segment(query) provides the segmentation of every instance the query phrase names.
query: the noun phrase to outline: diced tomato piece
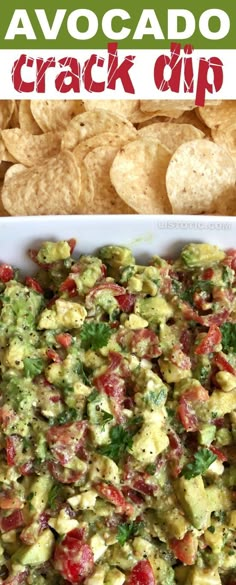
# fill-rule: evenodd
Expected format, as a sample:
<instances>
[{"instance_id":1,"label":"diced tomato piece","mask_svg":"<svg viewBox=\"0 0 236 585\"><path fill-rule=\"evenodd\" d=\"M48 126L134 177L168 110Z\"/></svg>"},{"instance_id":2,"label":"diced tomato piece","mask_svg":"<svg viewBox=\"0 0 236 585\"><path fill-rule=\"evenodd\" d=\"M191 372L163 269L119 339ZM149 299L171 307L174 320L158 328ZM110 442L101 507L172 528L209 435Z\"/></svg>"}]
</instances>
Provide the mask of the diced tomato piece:
<instances>
[{"instance_id":1,"label":"diced tomato piece","mask_svg":"<svg viewBox=\"0 0 236 585\"><path fill-rule=\"evenodd\" d=\"M76 287L76 283L74 279L70 277L67 277L65 281L61 284L59 289L61 293L62 292L66 292L71 293L77 290Z\"/></svg>"},{"instance_id":2,"label":"diced tomato piece","mask_svg":"<svg viewBox=\"0 0 236 585\"><path fill-rule=\"evenodd\" d=\"M106 483L102 482L94 485L95 489L98 491L99 495L106 499L110 502L117 508L118 512L123 513L129 516L133 514L133 506L127 502L124 496L121 491L114 486Z\"/></svg>"},{"instance_id":3,"label":"diced tomato piece","mask_svg":"<svg viewBox=\"0 0 236 585\"><path fill-rule=\"evenodd\" d=\"M51 348L49 348L48 350L47 348L46 354L48 358L49 359L54 362L56 363L60 363L62 361L60 356L59 356L58 352L57 352Z\"/></svg>"},{"instance_id":4,"label":"diced tomato piece","mask_svg":"<svg viewBox=\"0 0 236 585\"><path fill-rule=\"evenodd\" d=\"M73 338L72 337L69 333L61 333L57 335L56 334L55 338L58 343L63 347L66 348L70 347Z\"/></svg>"},{"instance_id":5,"label":"diced tomato piece","mask_svg":"<svg viewBox=\"0 0 236 585\"><path fill-rule=\"evenodd\" d=\"M212 422L217 428L224 428L225 426L225 421L224 417L220 417L220 418L213 419Z\"/></svg>"},{"instance_id":6,"label":"diced tomato piece","mask_svg":"<svg viewBox=\"0 0 236 585\"><path fill-rule=\"evenodd\" d=\"M211 269L210 267L208 268L203 271L202 278L204 280L210 280L212 279L214 275L214 271L212 267Z\"/></svg>"},{"instance_id":7,"label":"diced tomato piece","mask_svg":"<svg viewBox=\"0 0 236 585\"><path fill-rule=\"evenodd\" d=\"M181 471L183 466L181 464L181 457L183 454L183 447L180 438L177 434L173 429L171 429L168 434L169 441L169 445L170 449L167 458L170 463L171 470L171 474L174 478L178 477Z\"/></svg>"},{"instance_id":8,"label":"diced tomato piece","mask_svg":"<svg viewBox=\"0 0 236 585\"><path fill-rule=\"evenodd\" d=\"M229 310L227 309L223 309L221 312L209 315L202 317L203 325L209 327L212 325L216 325L219 326L223 324L227 319L229 315Z\"/></svg>"},{"instance_id":9,"label":"diced tomato piece","mask_svg":"<svg viewBox=\"0 0 236 585\"><path fill-rule=\"evenodd\" d=\"M193 565L195 562L197 553L198 543L197 537L192 534L192 532L187 532L183 539L179 540L175 539L172 539L169 544L171 549L173 552L176 558L186 565Z\"/></svg>"},{"instance_id":10,"label":"diced tomato piece","mask_svg":"<svg viewBox=\"0 0 236 585\"><path fill-rule=\"evenodd\" d=\"M5 404L0 409L0 421L2 425L2 429L3 431L7 431L8 427L8 425L12 423L15 420L16 416L13 410L10 408Z\"/></svg>"},{"instance_id":11,"label":"diced tomato piece","mask_svg":"<svg viewBox=\"0 0 236 585\"><path fill-rule=\"evenodd\" d=\"M33 474L34 470L33 459L29 460L24 464L19 467L19 472L24 476L29 476Z\"/></svg>"},{"instance_id":12,"label":"diced tomato piece","mask_svg":"<svg viewBox=\"0 0 236 585\"><path fill-rule=\"evenodd\" d=\"M207 333L200 342L198 346L196 347L195 352L198 355L203 355L211 353L215 350L215 346L219 344L221 342L222 336L220 329L215 325L211 325L208 332Z\"/></svg>"},{"instance_id":13,"label":"diced tomato piece","mask_svg":"<svg viewBox=\"0 0 236 585\"><path fill-rule=\"evenodd\" d=\"M137 505L141 505L144 503L144 499L142 495L139 494L139 493L128 486L124 486L122 489L122 493L123 493L125 497L129 498L133 503Z\"/></svg>"},{"instance_id":14,"label":"diced tomato piece","mask_svg":"<svg viewBox=\"0 0 236 585\"><path fill-rule=\"evenodd\" d=\"M191 361L189 357L180 349L182 348L175 346L177 347L173 347L173 348L170 355L169 356L169 360L175 365L179 368L185 370L190 370L191 368Z\"/></svg>"},{"instance_id":15,"label":"diced tomato piece","mask_svg":"<svg viewBox=\"0 0 236 585\"><path fill-rule=\"evenodd\" d=\"M204 325L204 321L202 316L198 315L198 314L189 304L185 302L181 302L179 305L185 319L188 320L194 321L202 325Z\"/></svg>"},{"instance_id":16,"label":"diced tomato piece","mask_svg":"<svg viewBox=\"0 0 236 585\"><path fill-rule=\"evenodd\" d=\"M74 279L70 277L67 277L64 282L60 285L60 289L59 287L60 292L68 292L70 293L76 290L76 283Z\"/></svg>"},{"instance_id":17,"label":"diced tomato piece","mask_svg":"<svg viewBox=\"0 0 236 585\"><path fill-rule=\"evenodd\" d=\"M223 264L229 266L232 270L236 271L236 250L234 249L229 249L226 253L226 255L222 263Z\"/></svg>"},{"instance_id":18,"label":"diced tomato piece","mask_svg":"<svg viewBox=\"0 0 236 585\"><path fill-rule=\"evenodd\" d=\"M213 445L210 445L209 448L217 457L220 461L225 462L227 461L227 458L223 451Z\"/></svg>"},{"instance_id":19,"label":"diced tomato piece","mask_svg":"<svg viewBox=\"0 0 236 585\"><path fill-rule=\"evenodd\" d=\"M189 402L193 402L197 401L202 402L207 401L209 398L209 394L207 390L201 385L200 384L195 386L194 386L185 392L182 396L185 400Z\"/></svg>"},{"instance_id":20,"label":"diced tomato piece","mask_svg":"<svg viewBox=\"0 0 236 585\"><path fill-rule=\"evenodd\" d=\"M10 515L0 518L0 525L2 532L7 532L18 528L24 524L24 518L23 514L21 510L14 510Z\"/></svg>"},{"instance_id":21,"label":"diced tomato piece","mask_svg":"<svg viewBox=\"0 0 236 585\"><path fill-rule=\"evenodd\" d=\"M141 560L135 565L126 581L126 585L156 585L156 583L154 575L153 570L149 561L150 560Z\"/></svg>"},{"instance_id":22,"label":"diced tomato piece","mask_svg":"<svg viewBox=\"0 0 236 585\"><path fill-rule=\"evenodd\" d=\"M223 352L220 352L216 353L213 360L215 365L219 368L219 370L228 372L234 375L236 375L236 371L232 365L230 364L225 355Z\"/></svg>"},{"instance_id":23,"label":"diced tomato piece","mask_svg":"<svg viewBox=\"0 0 236 585\"><path fill-rule=\"evenodd\" d=\"M32 289L37 292L42 294L43 292L43 290L41 286L36 279L32 278L28 276L27 276L25 280L25 283L27 287Z\"/></svg>"},{"instance_id":24,"label":"diced tomato piece","mask_svg":"<svg viewBox=\"0 0 236 585\"><path fill-rule=\"evenodd\" d=\"M0 265L0 281L4 282L2 283L6 283L8 282L14 278L14 272L13 268L9 265L5 264L1 264L3 265Z\"/></svg>"},{"instance_id":25,"label":"diced tomato piece","mask_svg":"<svg viewBox=\"0 0 236 585\"><path fill-rule=\"evenodd\" d=\"M86 301L85 303L87 308L91 308L95 299L97 295L105 290L113 292L113 296L117 297L121 295L125 295L127 293L126 292L125 288L119 285L114 283L107 282L102 284L101 284L94 287L89 292L86 297Z\"/></svg>"},{"instance_id":26,"label":"diced tomato piece","mask_svg":"<svg viewBox=\"0 0 236 585\"><path fill-rule=\"evenodd\" d=\"M179 405L178 410L178 415L182 424L186 430L190 432L194 432L198 430L198 420L196 415L188 402L182 398Z\"/></svg>"},{"instance_id":27,"label":"diced tomato piece","mask_svg":"<svg viewBox=\"0 0 236 585\"><path fill-rule=\"evenodd\" d=\"M136 479L134 479L133 484L134 489L148 496L154 496L158 489L158 487L157 485L153 485L149 483L143 478L141 476Z\"/></svg>"},{"instance_id":28,"label":"diced tomato piece","mask_svg":"<svg viewBox=\"0 0 236 585\"><path fill-rule=\"evenodd\" d=\"M91 574L94 566L94 558L92 550L90 546L69 533L56 545L54 553L54 559L53 561L54 567L67 582L78 585L84 582L85 578Z\"/></svg>"},{"instance_id":29,"label":"diced tomato piece","mask_svg":"<svg viewBox=\"0 0 236 585\"><path fill-rule=\"evenodd\" d=\"M184 354L188 355L190 352L190 350L192 342L192 335L190 330L187 329L183 331L182 332L180 336L180 343L182 347Z\"/></svg>"},{"instance_id":30,"label":"diced tomato piece","mask_svg":"<svg viewBox=\"0 0 236 585\"><path fill-rule=\"evenodd\" d=\"M114 373L108 368L104 373L99 376L95 378L93 382L95 386L99 391L104 392L111 398L113 411L118 421L122 421L122 406L124 401L125 395L124 396L125 382L121 377Z\"/></svg>"},{"instance_id":31,"label":"diced tomato piece","mask_svg":"<svg viewBox=\"0 0 236 585\"><path fill-rule=\"evenodd\" d=\"M116 298L119 305L119 307L123 312L130 313L132 310L134 306L135 300L135 296L131 294L127 293L119 295Z\"/></svg>"},{"instance_id":32,"label":"diced tomato piece","mask_svg":"<svg viewBox=\"0 0 236 585\"><path fill-rule=\"evenodd\" d=\"M68 423L58 426L53 426L48 429L46 436L48 442L51 450L55 458L63 465L70 461L77 453L85 438L85 432L87 428L87 421L83 420L72 423Z\"/></svg>"},{"instance_id":33,"label":"diced tomato piece","mask_svg":"<svg viewBox=\"0 0 236 585\"><path fill-rule=\"evenodd\" d=\"M144 328L133 332L131 339L131 352L136 354L140 358L152 359L160 356L162 352L160 347L159 340L155 332L149 329Z\"/></svg>"},{"instance_id":34,"label":"diced tomato piece","mask_svg":"<svg viewBox=\"0 0 236 585\"><path fill-rule=\"evenodd\" d=\"M15 464L16 450L16 440L18 444L18 437L17 437L14 435L10 436L9 435L6 439L6 450L7 464L8 466L12 466Z\"/></svg>"},{"instance_id":35,"label":"diced tomato piece","mask_svg":"<svg viewBox=\"0 0 236 585\"><path fill-rule=\"evenodd\" d=\"M76 239L74 238L72 238L67 241L70 247L70 254L72 254L76 245Z\"/></svg>"},{"instance_id":36,"label":"diced tomato piece","mask_svg":"<svg viewBox=\"0 0 236 585\"><path fill-rule=\"evenodd\" d=\"M129 376L129 370L124 360L124 357L119 353L114 351L110 351L109 354L108 359L109 357L109 362L108 371L117 373L118 374L125 378Z\"/></svg>"},{"instance_id":37,"label":"diced tomato piece","mask_svg":"<svg viewBox=\"0 0 236 585\"><path fill-rule=\"evenodd\" d=\"M24 505L22 501L15 495L14 494L13 490L8 490L0 492L0 509L7 510L14 510L21 509Z\"/></svg>"}]
</instances>

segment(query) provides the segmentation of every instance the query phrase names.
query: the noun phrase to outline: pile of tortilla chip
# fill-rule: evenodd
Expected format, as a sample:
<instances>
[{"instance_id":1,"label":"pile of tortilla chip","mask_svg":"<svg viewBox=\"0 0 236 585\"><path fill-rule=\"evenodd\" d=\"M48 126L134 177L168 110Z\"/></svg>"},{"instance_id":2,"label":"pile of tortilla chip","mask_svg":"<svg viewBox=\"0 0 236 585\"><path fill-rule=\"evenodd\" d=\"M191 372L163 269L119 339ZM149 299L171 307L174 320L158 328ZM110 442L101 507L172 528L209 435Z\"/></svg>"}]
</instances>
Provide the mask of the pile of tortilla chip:
<instances>
[{"instance_id":1,"label":"pile of tortilla chip","mask_svg":"<svg viewBox=\"0 0 236 585\"><path fill-rule=\"evenodd\" d=\"M97 214L199 214L236 215L236 101L208 101L205 107L196 108L193 101L185 100L47 100L1 100L0 105L0 215Z\"/></svg>"}]
</instances>

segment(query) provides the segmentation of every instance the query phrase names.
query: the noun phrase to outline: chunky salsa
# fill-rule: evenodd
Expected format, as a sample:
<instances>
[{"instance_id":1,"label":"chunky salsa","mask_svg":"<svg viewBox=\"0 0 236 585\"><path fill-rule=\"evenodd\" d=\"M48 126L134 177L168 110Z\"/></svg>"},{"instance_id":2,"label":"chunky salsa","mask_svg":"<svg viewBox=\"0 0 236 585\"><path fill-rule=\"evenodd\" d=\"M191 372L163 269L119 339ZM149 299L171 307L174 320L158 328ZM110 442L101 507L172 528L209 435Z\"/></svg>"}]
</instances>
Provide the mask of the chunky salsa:
<instances>
[{"instance_id":1,"label":"chunky salsa","mask_svg":"<svg viewBox=\"0 0 236 585\"><path fill-rule=\"evenodd\" d=\"M39 250L30 250L30 256L37 266L36 276L23 277L15 268L5 264L0 265L0 329L1 391L0 414L0 583L7 585L60 585L65 584L106 585L235 585L236 581L236 301L236 250L223 251L213 245L191 244L185 246L176 261L153 257L148 265L137 264L130 249L119 246L105 246L95 255L75 255L75 240L44 242Z\"/></svg>"}]
</instances>

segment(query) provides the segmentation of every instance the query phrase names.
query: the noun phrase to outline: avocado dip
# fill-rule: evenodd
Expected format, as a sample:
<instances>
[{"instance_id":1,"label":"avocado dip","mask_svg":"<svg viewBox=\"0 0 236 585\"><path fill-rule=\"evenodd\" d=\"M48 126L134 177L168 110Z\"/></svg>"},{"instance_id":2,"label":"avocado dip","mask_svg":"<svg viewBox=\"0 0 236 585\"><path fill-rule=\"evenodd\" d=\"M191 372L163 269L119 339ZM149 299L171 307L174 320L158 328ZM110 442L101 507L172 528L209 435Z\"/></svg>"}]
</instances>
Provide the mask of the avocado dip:
<instances>
[{"instance_id":1,"label":"avocado dip","mask_svg":"<svg viewBox=\"0 0 236 585\"><path fill-rule=\"evenodd\" d=\"M154 256L148 265L139 265L128 248L111 245L101 248L96 255L80 255L74 251L76 240L67 241L44 242L39 250L29 250L36 267L36 275L23 277L17 269L5 264L0 265L0 424L0 583L8 585L60 585L64 584L105 585L235 585L236 581L236 303L236 250L223 251L211 244L187 244L175 261Z\"/></svg>"}]
</instances>

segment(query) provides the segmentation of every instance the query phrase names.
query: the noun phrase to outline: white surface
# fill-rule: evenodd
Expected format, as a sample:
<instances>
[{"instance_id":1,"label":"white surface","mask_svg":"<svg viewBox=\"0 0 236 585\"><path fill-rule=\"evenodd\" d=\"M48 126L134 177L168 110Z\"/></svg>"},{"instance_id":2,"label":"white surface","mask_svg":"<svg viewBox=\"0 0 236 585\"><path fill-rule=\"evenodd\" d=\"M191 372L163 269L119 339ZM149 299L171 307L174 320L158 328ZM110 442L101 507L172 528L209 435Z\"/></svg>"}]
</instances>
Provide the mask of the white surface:
<instances>
[{"instance_id":1,"label":"white surface","mask_svg":"<svg viewBox=\"0 0 236 585\"><path fill-rule=\"evenodd\" d=\"M80 253L93 253L102 245L114 244L125 245L131 248L139 261L146 261L152 255L157 254L169 257L175 257L183 246L189 242L208 242L219 246L225 249L236 246L235 232L236 228L236 217L186 216L158 216L124 215L122 216L56 216L0 218L0 262L6 262L27 271L32 272L34 265L27 257L27 249L32 248L38 248L42 241L48 240L68 239L72 237L77 238L77 246L76 251Z\"/></svg>"},{"instance_id":2,"label":"white surface","mask_svg":"<svg viewBox=\"0 0 236 585\"><path fill-rule=\"evenodd\" d=\"M108 82L108 49L101 49L97 51L93 49L52 49L48 41L49 49L28 49L23 51L19 49L0 49L0 79L5 81L0 86L0 99L66 99L122 99L148 99L152 98L159 99L169 99L174 101L180 99L196 99L197 86L204 84L199 75L200 59L210 60L213 56L219 58L223 65L223 81L222 86L217 93L213 84L213 93L206 92L205 99L236 99L236 85L233 81L233 74L236 57L236 49L194 49L191 57L194 71L194 88L193 93L185 93L184 86L183 66L179 92L163 91L157 89L153 74L156 61L162 54L170 57L170 49L158 49L158 41L156 41L157 49L118 49L118 61L119 65L130 55L134 56L133 65L129 71L131 80L135 93L127 93L119 79L114 90L107 88ZM66 57L78 60L82 68L86 60L94 53L104 60L104 67L94 67L93 75L96 82L105 82L105 90L99 93L86 91L82 79L80 79L80 93L75 93L71 91L65 94L58 91L55 86L55 79L62 71L58 60ZM23 66L21 72L23 82L34 82L34 91L25 92L21 84L19 92L13 85L12 73L16 62L22 54L26 54L28 58L34 59L33 66ZM36 82L36 58L49 59L55 58L55 66L47 70L46 75L45 92L37 93ZM183 47L186 43L182 41L181 58L184 56ZM214 76L209 74L209 81Z\"/></svg>"}]
</instances>

